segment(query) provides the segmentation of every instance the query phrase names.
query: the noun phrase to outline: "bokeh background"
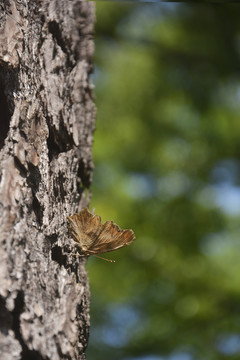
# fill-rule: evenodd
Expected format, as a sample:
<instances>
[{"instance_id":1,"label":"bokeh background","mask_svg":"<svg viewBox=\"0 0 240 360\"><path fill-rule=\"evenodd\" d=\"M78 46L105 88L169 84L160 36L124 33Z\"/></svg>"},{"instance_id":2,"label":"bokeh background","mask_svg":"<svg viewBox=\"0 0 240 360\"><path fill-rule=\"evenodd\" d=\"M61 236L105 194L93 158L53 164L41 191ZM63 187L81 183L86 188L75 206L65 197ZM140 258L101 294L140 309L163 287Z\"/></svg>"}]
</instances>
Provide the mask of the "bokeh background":
<instances>
[{"instance_id":1,"label":"bokeh background","mask_svg":"<svg viewBox=\"0 0 240 360\"><path fill-rule=\"evenodd\" d=\"M87 354L88 360L205 360L240 359L240 130L240 6L234 4L152 3L97 1L95 72L92 79L96 87L95 92L98 111L93 152L95 166L91 205L104 221L112 219L123 228L133 228L137 239L131 246L105 255L116 260L115 264L91 257L88 262L91 291L91 323L90 342Z\"/></svg>"}]
</instances>

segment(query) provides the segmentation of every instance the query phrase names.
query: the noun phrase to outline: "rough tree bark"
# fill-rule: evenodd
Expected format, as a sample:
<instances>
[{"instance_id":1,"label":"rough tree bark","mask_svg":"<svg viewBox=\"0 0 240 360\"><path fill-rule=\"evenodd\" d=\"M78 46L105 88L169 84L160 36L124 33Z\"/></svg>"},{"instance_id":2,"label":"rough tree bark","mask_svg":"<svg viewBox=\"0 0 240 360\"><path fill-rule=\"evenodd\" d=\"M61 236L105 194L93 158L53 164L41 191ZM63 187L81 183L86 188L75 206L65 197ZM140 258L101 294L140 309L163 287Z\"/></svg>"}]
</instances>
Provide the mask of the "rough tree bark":
<instances>
[{"instance_id":1,"label":"rough tree bark","mask_svg":"<svg viewBox=\"0 0 240 360\"><path fill-rule=\"evenodd\" d=\"M89 79L92 66L93 42L94 3L76 0L6 0L0 4L0 139L1 143L0 160L0 359L85 359L85 351L88 339L89 319L89 291L84 259L71 255L71 251L76 252L75 246L68 233L66 217L77 211L88 203L88 189L91 182L92 166L91 151L95 112Z\"/></svg>"}]
</instances>

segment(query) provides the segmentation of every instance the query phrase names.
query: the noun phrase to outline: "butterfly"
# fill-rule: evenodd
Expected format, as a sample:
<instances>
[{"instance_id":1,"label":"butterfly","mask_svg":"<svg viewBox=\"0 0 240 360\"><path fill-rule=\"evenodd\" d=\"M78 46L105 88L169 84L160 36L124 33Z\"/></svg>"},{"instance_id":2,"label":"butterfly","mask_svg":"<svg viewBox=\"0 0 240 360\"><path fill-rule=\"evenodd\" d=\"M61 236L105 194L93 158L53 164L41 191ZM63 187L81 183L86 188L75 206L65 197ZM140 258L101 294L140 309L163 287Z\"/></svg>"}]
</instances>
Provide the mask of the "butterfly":
<instances>
[{"instance_id":1,"label":"butterfly","mask_svg":"<svg viewBox=\"0 0 240 360\"><path fill-rule=\"evenodd\" d=\"M79 250L79 254L85 256L95 255L115 250L128 245L132 243L135 239L135 235L132 229L122 229L116 224L112 221L106 221L103 225L101 222L101 216L92 214L86 207L79 212L67 217L70 224L69 228L72 237L77 243ZM115 261L103 258L105 260L113 262Z\"/></svg>"}]
</instances>

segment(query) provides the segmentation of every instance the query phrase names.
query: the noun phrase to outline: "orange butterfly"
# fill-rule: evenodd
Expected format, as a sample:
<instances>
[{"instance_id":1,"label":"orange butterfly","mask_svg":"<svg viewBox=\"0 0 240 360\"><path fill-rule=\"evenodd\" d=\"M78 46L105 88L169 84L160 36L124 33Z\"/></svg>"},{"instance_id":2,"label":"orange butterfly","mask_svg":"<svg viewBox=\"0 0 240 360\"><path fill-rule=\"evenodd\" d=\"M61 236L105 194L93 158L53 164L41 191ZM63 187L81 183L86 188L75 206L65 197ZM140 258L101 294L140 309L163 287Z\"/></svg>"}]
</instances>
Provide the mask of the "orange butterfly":
<instances>
[{"instance_id":1,"label":"orange butterfly","mask_svg":"<svg viewBox=\"0 0 240 360\"><path fill-rule=\"evenodd\" d=\"M135 240L135 236L134 232L130 229L125 230L121 228L112 221L106 221L103 225L101 222L101 217L93 214L85 207L84 209L79 212L79 214L74 214L71 216L66 217L70 223L69 229L71 234L73 238L77 243L79 248L79 254L85 256L94 255L116 250L122 247L126 246L130 244ZM104 259L106 260L114 262L113 260Z\"/></svg>"}]
</instances>

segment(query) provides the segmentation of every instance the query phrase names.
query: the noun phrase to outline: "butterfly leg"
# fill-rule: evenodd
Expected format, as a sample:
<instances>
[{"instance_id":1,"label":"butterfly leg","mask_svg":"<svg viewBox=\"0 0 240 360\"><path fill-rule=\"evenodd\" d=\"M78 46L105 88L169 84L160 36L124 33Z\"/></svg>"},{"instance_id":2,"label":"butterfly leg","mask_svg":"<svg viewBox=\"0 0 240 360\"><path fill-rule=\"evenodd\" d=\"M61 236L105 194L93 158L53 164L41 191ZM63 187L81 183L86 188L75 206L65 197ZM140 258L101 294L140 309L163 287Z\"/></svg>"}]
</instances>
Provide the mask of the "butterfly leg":
<instances>
[{"instance_id":1,"label":"butterfly leg","mask_svg":"<svg viewBox=\"0 0 240 360\"><path fill-rule=\"evenodd\" d=\"M78 253L72 253L70 254L78 257L82 257L85 256Z\"/></svg>"}]
</instances>

